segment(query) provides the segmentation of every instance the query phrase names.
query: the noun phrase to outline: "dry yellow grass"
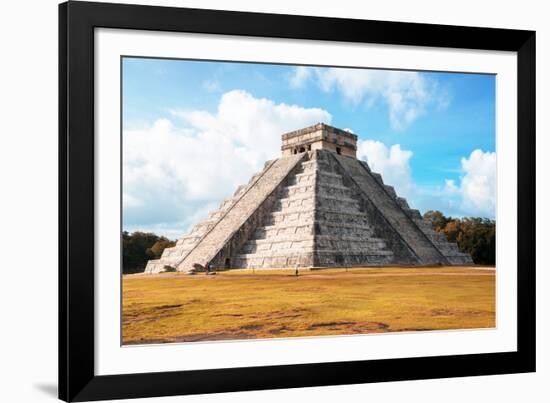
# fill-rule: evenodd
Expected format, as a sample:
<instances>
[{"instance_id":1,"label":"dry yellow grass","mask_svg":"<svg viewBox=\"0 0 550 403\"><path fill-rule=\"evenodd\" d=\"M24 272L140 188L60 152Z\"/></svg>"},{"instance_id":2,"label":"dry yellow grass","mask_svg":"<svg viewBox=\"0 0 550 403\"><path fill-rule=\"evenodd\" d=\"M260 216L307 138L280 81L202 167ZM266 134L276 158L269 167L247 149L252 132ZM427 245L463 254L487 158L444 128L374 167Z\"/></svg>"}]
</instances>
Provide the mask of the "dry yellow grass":
<instances>
[{"instance_id":1,"label":"dry yellow grass","mask_svg":"<svg viewBox=\"0 0 550 403\"><path fill-rule=\"evenodd\" d=\"M391 268L308 271L301 271L296 278L293 271L230 271L211 276L200 274L192 276L175 273L152 275L131 275L123 277L123 344L132 344L215 340L351 334L381 332L479 328L495 327L495 270L489 269L439 267L435 268Z\"/></svg>"}]
</instances>

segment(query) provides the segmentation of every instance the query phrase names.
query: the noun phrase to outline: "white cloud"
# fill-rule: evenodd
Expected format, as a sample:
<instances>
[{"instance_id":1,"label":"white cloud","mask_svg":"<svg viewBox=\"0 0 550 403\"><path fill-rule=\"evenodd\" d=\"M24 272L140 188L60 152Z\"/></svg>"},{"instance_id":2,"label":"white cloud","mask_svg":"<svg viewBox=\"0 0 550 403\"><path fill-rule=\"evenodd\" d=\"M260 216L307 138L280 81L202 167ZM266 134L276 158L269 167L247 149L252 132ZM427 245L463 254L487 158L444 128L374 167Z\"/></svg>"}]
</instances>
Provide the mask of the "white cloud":
<instances>
[{"instance_id":1,"label":"white cloud","mask_svg":"<svg viewBox=\"0 0 550 403\"><path fill-rule=\"evenodd\" d=\"M366 160L372 170L381 174L385 184L393 186L399 196L406 197L411 207L419 209L423 212L430 210L438 209L451 216L484 216L494 218L496 210L496 152L484 152L479 149L473 150L469 156L461 159L461 178L457 181L446 178L444 187L425 184L417 184L413 178L410 162L413 155L412 151L402 149L398 143L388 147L380 141L368 140L359 140L357 152L358 158Z\"/></svg>"},{"instance_id":2,"label":"white cloud","mask_svg":"<svg viewBox=\"0 0 550 403\"><path fill-rule=\"evenodd\" d=\"M292 88L300 88L304 86L306 82L311 76L312 68L310 67L299 66L294 69L294 72L289 81Z\"/></svg>"},{"instance_id":3,"label":"white cloud","mask_svg":"<svg viewBox=\"0 0 550 403\"><path fill-rule=\"evenodd\" d=\"M403 197L410 197L414 191L415 187L411 171L410 162L413 152L409 150L403 150L399 144L395 144L390 147L379 141L369 140L359 140L357 153L359 158L366 160L370 167L373 171L381 174L385 184L393 186L398 194Z\"/></svg>"},{"instance_id":4,"label":"white cloud","mask_svg":"<svg viewBox=\"0 0 550 403\"><path fill-rule=\"evenodd\" d=\"M386 105L388 109L388 116L393 129L402 130L408 127L419 117L426 113L431 106L440 109L446 108L450 101L448 93L439 87L436 81L429 79L417 72L361 69L334 68L296 67L294 74L290 79L290 85L294 88L302 87L311 77L315 78L318 85L324 92L338 91L347 99L355 104L364 102L367 107L371 107L378 103Z\"/></svg>"},{"instance_id":5,"label":"white cloud","mask_svg":"<svg viewBox=\"0 0 550 403\"><path fill-rule=\"evenodd\" d=\"M216 113L193 110L172 110L175 120L161 119L149 127L124 130L124 192L123 196L125 227L156 230L171 236L179 227L179 235L185 233L193 223L206 216L208 211L234 192L238 185L246 183L254 173L261 169L265 161L280 156L280 137L282 133L324 121L330 123L331 115L324 110L316 108L303 108L295 105L277 104L267 98L259 99L244 91L237 90L222 94ZM180 127L174 123L181 119L184 124Z\"/></svg>"},{"instance_id":6,"label":"white cloud","mask_svg":"<svg viewBox=\"0 0 550 403\"><path fill-rule=\"evenodd\" d=\"M220 91L221 90L221 86L218 80L206 80L202 82L202 86L206 91L211 93Z\"/></svg>"},{"instance_id":7,"label":"white cloud","mask_svg":"<svg viewBox=\"0 0 550 403\"><path fill-rule=\"evenodd\" d=\"M461 208L471 214L484 214L494 218L496 205L496 152L484 152L479 149L473 150L468 158L461 158L461 168L463 175L460 179L460 184L457 185L454 180L446 180L446 184L445 189L448 194L460 196L462 205Z\"/></svg>"},{"instance_id":8,"label":"white cloud","mask_svg":"<svg viewBox=\"0 0 550 403\"><path fill-rule=\"evenodd\" d=\"M446 179L445 182L445 189L448 193L453 194L459 194L460 192L460 190L456 185L454 180Z\"/></svg>"}]
</instances>

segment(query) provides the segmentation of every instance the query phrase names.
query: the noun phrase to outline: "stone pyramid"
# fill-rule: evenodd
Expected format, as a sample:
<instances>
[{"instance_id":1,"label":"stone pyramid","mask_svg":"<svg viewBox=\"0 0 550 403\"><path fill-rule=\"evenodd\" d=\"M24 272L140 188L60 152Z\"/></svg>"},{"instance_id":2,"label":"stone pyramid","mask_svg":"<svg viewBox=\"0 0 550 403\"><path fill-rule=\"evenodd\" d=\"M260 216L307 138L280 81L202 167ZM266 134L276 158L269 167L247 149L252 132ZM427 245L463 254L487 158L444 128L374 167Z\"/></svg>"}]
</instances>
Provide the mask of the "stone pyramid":
<instances>
[{"instance_id":1,"label":"stone pyramid","mask_svg":"<svg viewBox=\"0 0 550 403\"><path fill-rule=\"evenodd\" d=\"M282 158L266 162L262 171L253 176L248 184L239 187L231 197L223 201L219 209L210 213L206 220L195 225L190 233L180 238L174 247L165 249L160 259L149 261L145 271L151 273L173 270L188 272L200 270L210 264L216 270L243 268L271 269L304 267L311 268L398 265L465 265L473 263L470 256L459 251L456 244L447 242L445 236L433 230L431 224L423 219L418 210L411 209L404 198L398 197L393 187L384 184L381 175L371 171L367 163L356 159L357 135L323 124L319 124L283 135Z\"/></svg>"}]
</instances>

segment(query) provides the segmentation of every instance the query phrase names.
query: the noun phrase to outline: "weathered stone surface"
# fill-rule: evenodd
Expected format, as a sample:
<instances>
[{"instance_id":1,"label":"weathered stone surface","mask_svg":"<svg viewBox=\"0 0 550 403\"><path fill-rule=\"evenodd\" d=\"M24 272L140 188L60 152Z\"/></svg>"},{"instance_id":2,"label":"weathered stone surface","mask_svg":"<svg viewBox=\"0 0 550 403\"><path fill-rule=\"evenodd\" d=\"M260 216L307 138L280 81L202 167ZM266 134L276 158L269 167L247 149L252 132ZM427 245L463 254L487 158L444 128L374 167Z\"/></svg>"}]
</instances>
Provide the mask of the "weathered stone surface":
<instances>
[{"instance_id":1,"label":"weathered stone surface","mask_svg":"<svg viewBox=\"0 0 550 403\"><path fill-rule=\"evenodd\" d=\"M397 204L396 200L385 191L381 176L367 171L363 166L354 159L332 155L350 176L363 193L363 197L368 198L387 221L387 226L391 227L399 234L403 241L412 251L419 261L429 265L440 264L448 264L447 260L424 234L408 214Z\"/></svg>"},{"instance_id":2,"label":"weathered stone surface","mask_svg":"<svg viewBox=\"0 0 550 403\"><path fill-rule=\"evenodd\" d=\"M160 259L149 261L145 272L154 273L174 268L179 271L192 272L198 267L212 266L217 270L237 268L274 269L278 268L370 266L394 264L412 265L473 264L470 256L460 252L455 244L447 242L445 237L433 230L431 224L423 219L418 211L410 208L406 200L398 196L393 187L384 183L380 175L371 171L366 162L355 159L356 136L320 123L311 127L283 135L283 158L265 163L264 169L222 203L219 209L210 213L208 219L194 226L192 231L178 240L175 247L166 249Z\"/></svg>"},{"instance_id":3,"label":"weathered stone surface","mask_svg":"<svg viewBox=\"0 0 550 403\"><path fill-rule=\"evenodd\" d=\"M194 265L199 264L204 267L208 264L215 264L218 268L228 266L230 262L226 262L232 251L240 249L254 230L261 218L264 203L270 206L275 200L273 194L293 169L305 156L303 153L286 158L282 158L274 161L267 166L260 175L255 176L251 184L244 189L237 197L224 204L216 218L210 218L199 227L198 242L195 237L188 245L177 246L161 257L160 261L152 263L160 269L151 269L150 272L162 270L159 266L163 266L168 262L178 270L186 272L194 269Z\"/></svg>"},{"instance_id":4,"label":"weathered stone surface","mask_svg":"<svg viewBox=\"0 0 550 403\"><path fill-rule=\"evenodd\" d=\"M315 125L288 133L282 134L282 146L281 148L283 157L304 152L319 150L328 150L338 154L350 156L356 158L357 143L357 136L349 132L329 126L321 123Z\"/></svg>"}]
</instances>

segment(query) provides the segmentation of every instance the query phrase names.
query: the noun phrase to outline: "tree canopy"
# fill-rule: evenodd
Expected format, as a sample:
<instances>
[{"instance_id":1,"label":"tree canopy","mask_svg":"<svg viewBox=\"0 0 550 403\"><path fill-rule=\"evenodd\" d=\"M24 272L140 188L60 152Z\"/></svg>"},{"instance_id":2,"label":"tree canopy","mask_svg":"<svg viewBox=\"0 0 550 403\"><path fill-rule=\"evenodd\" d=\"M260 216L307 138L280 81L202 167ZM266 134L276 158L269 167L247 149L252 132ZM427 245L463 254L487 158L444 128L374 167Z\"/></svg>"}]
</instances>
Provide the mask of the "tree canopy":
<instances>
[{"instance_id":1,"label":"tree canopy","mask_svg":"<svg viewBox=\"0 0 550 403\"><path fill-rule=\"evenodd\" d=\"M127 274L143 272L148 260L160 258L165 248L174 246L175 242L153 233L137 232L130 234L125 230L122 235L123 247L123 273Z\"/></svg>"},{"instance_id":2,"label":"tree canopy","mask_svg":"<svg viewBox=\"0 0 550 403\"><path fill-rule=\"evenodd\" d=\"M424 214L424 218L431 222L435 230L444 234L449 242L455 242L461 251L471 255L474 263L484 265L495 265L495 246L496 224L494 220L477 217L453 218L444 216L440 211L429 211Z\"/></svg>"}]
</instances>

